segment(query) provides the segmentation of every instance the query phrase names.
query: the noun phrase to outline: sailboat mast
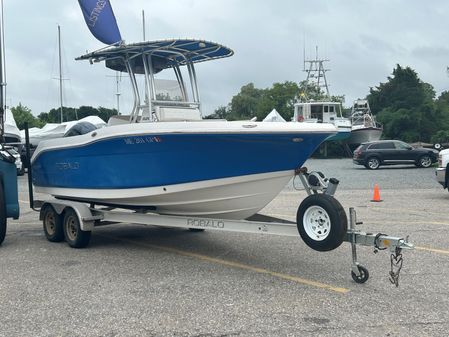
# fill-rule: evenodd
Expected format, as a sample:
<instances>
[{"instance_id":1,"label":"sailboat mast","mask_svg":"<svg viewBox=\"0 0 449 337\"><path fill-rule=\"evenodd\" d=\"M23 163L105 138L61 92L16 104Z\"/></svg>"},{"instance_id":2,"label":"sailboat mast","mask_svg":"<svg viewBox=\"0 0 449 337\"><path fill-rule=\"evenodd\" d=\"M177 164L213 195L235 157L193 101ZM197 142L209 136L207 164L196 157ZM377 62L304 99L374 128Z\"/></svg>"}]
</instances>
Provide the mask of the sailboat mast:
<instances>
[{"instance_id":1,"label":"sailboat mast","mask_svg":"<svg viewBox=\"0 0 449 337\"><path fill-rule=\"evenodd\" d=\"M61 32L59 24L58 26L58 41L59 61L59 84L60 104L60 118L61 124L63 121L63 87L62 68L62 62L61 57L62 53L61 52Z\"/></svg>"}]
</instances>

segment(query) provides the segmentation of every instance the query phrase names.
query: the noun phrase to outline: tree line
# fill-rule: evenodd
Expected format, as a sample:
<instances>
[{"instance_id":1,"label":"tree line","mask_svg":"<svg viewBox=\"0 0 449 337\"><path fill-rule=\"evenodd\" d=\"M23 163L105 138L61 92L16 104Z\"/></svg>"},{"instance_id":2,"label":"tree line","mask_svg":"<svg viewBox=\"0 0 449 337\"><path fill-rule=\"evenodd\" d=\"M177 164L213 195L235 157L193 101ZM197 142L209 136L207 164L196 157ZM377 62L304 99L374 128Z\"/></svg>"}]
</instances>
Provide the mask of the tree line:
<instances>
[{"instance_id":1,"label":"tree line","mask_svg":"<svg viewBox=\"0 0 449 337\"><path fill-rule=\"evenodd\" d=\"M19 103L20 105L10 108L19 129L24 129L27 122L29 128L36 127L40 128L49 123L61 123L61 112L60 108L54 108L47 112L42 112L36 118L32 113L31 109ZM67 107L63 107L62 110L63 122L78 120L88 116L97 116L107 122L112 115L117 115L117 109L110 109L103 107L96 108L89 106L80 106L79 108Z\"/></svg>"},{"instance_id":2,"label":"tree line","mask_svg":"<svg viewBox=\"0 0 449 337\"><path fill-rule=\"evenodd\" d=\"M397 65L385 82L371 88L365 98L368 99L372 112L384 128L382 139L398 139L408 142L414 142L449 143L449 91L445 91L436 98L436 93L432 85L421 80L413 69ZM237 94L233 96L229 105L218 107L209 118L217 118L231 120L250 119L254 117L261 121L274 107L286 121L290 121L293 115L294 104L297 100L306 99L321 100L325 98L325 93L319 88L305 82L298 83L287 81L283 83L274 83L272 87L263 89L257 88L251 83L244 85ZM333 96L330 100L344 102L344 96ZM343 110L346 117L350 116L351 108L347 107Z\"/></svg>"},{"instance_id":3,"label":"tree line","mask_svg":"<svg viewBox=\"0 0 449 337\"><path fill-rule=\"evenodd\" d=\"M432 85L421 80L413 69L397 65L385 82L371 88L367 96L372 112L383 126L383 139L398 139L409 142L449 143L449 91L444 91L437 97ZM274 107L286 121L290 121L293 115L294 103L298 100L312 99L321 100L326 98L325 93L318 87L305 81L298 83L289 81L282 83L275 83L269 88L256 88L252 82L241 87L240 92L233 96L229 104L217 108L212 115L205 117L232 120L242 120L256 118L261 121ZM35 117L27 107L20 104L11 109L19 129L23 129L26 123L31 127L41 127L48 123L61 123L60 108L54 108ZM77 109L69 107L63 107L63 122L80 119L90 115L98 116L107 122L110 117L117 114L117 110L100 107L82 106ZM330 100L344 102L344 96L332 96ZM351 108L344 108L344 114L349 117Z\"/></svg>"}]
</instances>

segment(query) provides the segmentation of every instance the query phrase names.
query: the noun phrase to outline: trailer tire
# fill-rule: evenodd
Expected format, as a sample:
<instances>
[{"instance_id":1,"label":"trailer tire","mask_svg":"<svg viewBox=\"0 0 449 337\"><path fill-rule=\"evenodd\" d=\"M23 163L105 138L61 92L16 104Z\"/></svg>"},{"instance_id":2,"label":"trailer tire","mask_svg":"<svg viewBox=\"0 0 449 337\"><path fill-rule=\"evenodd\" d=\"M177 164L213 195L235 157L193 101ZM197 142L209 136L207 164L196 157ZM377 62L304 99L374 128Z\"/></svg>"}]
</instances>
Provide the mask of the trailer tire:
<instances>
[{"instance_id":1,"label":"trailer tire","mask_svg":"<svg viewBox=\"0 0 449 337\"><path fill-rule=\"evenodd\" d=\"M0 176L0 246L3 242L6 234L7 224L6 209L5 194L4 196L3 182Z\"/></svg>"},{"instance_id":2,"label":"trailer tire","mask_svg":"<svg viewBox=\"0 0 449 337\"><path fill-rule=\"evenodd\" d=\"M61 214L60 216L50 204L46 204L41 211L41 216L43 223L43 227L45 235L48 241L53 242L60 242L64 240L63 219Z\"/></svg>"},{"instance_id":3,"label":"trailer tire","mask_svg":"<svg viewBox=\"0 0 449 337\"><path fill-rule=\"evenodd\" d=\"M323 194L312 194L303 200L298 209L297 214L297 227L300 235L304 242L311 248L317 251L330 251L340 246L344 239L347 231L347 218L344 210L342 206L336 199L329 195Z\"/></svg>"},{"instance_id":4,"label":"trailer tire","mask_svg":"<svg viewBox=\"0 0 449 337\"><path fill-rule=\"evenodd\" d=\"M82 231L80 225L80 221L76 212L72 208L68 208L64 213L63 222L63 226L64 236L66 241L70 247L75 248L82 248L86 247L89 243L91 235L91 231Z\"/></svg>"}]
</instances>

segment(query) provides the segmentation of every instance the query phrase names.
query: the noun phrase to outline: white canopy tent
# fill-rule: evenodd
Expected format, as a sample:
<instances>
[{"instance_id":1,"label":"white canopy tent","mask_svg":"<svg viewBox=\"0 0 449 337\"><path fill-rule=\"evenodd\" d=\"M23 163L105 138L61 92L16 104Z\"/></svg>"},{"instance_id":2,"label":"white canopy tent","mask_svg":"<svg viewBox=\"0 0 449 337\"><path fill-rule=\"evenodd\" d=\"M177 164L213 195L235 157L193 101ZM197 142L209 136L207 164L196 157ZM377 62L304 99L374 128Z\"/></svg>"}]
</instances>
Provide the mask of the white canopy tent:
<instances>
[{"instance_id":1,"label":"white canopy tent","mask_svg":"<svg viewBox=\"0 0 449 337\"><path fill-rule=\"evenodd\" d=\"M263 122L286 122L284 118L278 113L276 109L273 109L263 120Z\"/></svg>"}]
</instances>

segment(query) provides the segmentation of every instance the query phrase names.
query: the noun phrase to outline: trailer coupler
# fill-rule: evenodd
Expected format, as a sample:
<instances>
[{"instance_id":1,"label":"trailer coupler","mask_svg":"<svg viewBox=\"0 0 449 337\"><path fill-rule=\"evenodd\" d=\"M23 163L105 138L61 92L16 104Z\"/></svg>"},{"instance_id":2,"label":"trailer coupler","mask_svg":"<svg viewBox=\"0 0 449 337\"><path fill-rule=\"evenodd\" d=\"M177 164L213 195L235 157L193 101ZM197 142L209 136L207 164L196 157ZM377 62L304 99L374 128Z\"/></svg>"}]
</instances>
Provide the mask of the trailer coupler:
<instances>
[{"instance_id":1,"label":"trailer coupler","mask_svg":"<svg viewBox=\"0 0 449 337\"><path fill-rule=\"evenodd\" d=\"M358 245L374 247L374 254L382 250L388 250L390 253L390 264L391 268L389 274L389 281L397 287L399 286L399 276L403 263L402 249L410 250L414 249L414 245L408 242L408 238L399 238L380 233L367 233L356 230L355 226L363 223L357 221L355 208L350 208L349 213L350 225L347 232L347 236L345 240L351 243L352 255L352 262L351 275L354 281L358 283L364 283L368 280L369 276L368 270L358 262L357 255L356 245Z\"/></svg>"}]
</instances>

